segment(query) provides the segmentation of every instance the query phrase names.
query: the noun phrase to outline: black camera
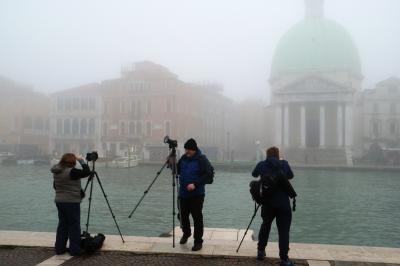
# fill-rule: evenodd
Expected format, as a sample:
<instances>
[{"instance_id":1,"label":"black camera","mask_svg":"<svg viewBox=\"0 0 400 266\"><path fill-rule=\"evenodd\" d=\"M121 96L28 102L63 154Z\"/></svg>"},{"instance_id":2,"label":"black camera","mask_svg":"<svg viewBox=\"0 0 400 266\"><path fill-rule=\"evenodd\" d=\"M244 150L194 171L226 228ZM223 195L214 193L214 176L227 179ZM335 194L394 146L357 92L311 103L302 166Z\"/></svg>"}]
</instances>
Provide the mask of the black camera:
<instances>
[{"instance_id":1,"label":"black camera","mask_svg":"<svg viewBox=\"0 0 400 266\"><path fill-rule=\"evenodd\" d=\"M98 155L97 151L92 151L94 152L87 153L86 158L87 161L96 161L98 159Z\"/></svg>"},{"instance_id":2,"label":"black camera","mask_svg":"<svg viewBox=\"0 0 400 266\"><path fill-rule=\"evenodd\" d=\"M177 141L178 140L173 140L168 137L170 136L165 136L164 141L164 143L168 144L170 149L175 148L178 146Z\"/></svg>"}]
</instances>

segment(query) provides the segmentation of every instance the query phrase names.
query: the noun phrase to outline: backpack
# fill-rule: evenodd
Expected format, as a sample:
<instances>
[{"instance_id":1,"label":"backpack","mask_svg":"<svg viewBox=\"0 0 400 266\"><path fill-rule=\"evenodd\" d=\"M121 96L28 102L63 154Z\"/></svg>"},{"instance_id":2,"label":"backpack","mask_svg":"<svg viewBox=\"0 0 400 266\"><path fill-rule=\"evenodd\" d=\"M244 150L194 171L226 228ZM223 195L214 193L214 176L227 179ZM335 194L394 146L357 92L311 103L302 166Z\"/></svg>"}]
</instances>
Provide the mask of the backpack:
<instances>
[{"instance_id":1,"label":"backpack","mask_svg":"<svg viewBox=\"0 0 400 266\"><path fill-rule=\"evenodd\" d=\"M212 184L214 180L215 171L214 168L209 161L205 155L201 155L199 160L200 162L201 168L204 169L204 173L205 172L202 177L204 184Z\"/></svg>"},{"instance_id":2,"label":"backpack","mask_svg":"<svg viewBox=\"0 0 400 266\"><path fill-rule=\"evenodd\" d=\"M294 189L289 180L285 176L285 175L281 169L273 174L272 173L268 174L262 175L260 179L256 181L251 181L249 185L250 187L250 193L254 201L258 204L264 204L268 203L270 197L274 193L280 189L288 194L289 198L293 199L293 211L297 210L296 209L296 200L297 194Z\"/></svg>"},{"instance_id":3,"label":"backpack","mask_svg":"<svg viewBox=\"0 0 400 266\"><path fill-rule=\"evenodd\" d=\"M279 183L278 176L274 175L263 175L259 180L250 182L250 193L254 201L259 204L263 204L267 203L269 198L279 189Z\"/></svg>"}]
</instances>

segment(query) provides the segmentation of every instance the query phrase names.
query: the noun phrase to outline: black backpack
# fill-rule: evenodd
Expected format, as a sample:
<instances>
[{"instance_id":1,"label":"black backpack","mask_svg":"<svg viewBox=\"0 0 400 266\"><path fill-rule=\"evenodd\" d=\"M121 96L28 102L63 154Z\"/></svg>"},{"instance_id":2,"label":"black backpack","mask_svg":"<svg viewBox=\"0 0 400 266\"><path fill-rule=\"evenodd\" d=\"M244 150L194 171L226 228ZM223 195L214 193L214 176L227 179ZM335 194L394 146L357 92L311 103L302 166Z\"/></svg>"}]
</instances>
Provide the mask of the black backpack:
<instances>
[{"instance_id":1,"label":"black backpack","mask_svg":"<svg viewBox=\"0 0 400 266\"><path fill-rule=\"evenodd\" d=\"M209 161L205 155L201 155L199 160L202 168L205 172L202 177L204 184L212 184L214 180L215 171L214 168Z\"/></svg>"},{"instance_id":2,"label":"black backpack","mask_svg":"<svg viewBox=\"0 0 400 266\"><path fill-rule=\"evenodd\" d=\"M264 174L259 180L255 181L251 181L249 185L250 187L250 193L254 201L258 204L266 204L274 193L280 189L287 193L289 197L293 199L293 211L297 210L296 209L296 198L297 194L294 189L290 182L286 177L281 169L280 169L274 173Z\"/></svg>"},{"instance_id":3,"label":"black backpack","mask_svg":"<svg viewBox=\"0 0 400 266\"><path fill-rule=\"evenodd\" d=\"M279 183L278 176L274 175L263 175L259 180L250 182L250 194L251 194L254 201L259 204L263 204L267 203L269 198L279 189Z\"/></svg>"}]
</instances>

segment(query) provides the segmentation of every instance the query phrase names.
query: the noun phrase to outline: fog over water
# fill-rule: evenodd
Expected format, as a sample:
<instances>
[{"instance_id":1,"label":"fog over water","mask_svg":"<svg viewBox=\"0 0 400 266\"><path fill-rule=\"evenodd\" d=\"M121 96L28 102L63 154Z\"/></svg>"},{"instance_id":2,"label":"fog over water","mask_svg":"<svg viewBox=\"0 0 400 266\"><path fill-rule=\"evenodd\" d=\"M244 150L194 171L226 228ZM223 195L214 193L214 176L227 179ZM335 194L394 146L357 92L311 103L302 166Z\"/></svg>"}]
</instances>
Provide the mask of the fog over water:
<instances>
[{"instance_id":1,"label":"fog over water","mask_svg":"<svg viewBox=\"0 0 400 266\"><path fill-rule=\"evenodd\" d=\"M118 77L121 63L150 60L166 66L186 81L217 81L225 85L225 94L238 100L248 97L269 99L269 75L272 56L280 37L294 24L304 18L304 0L255 1L181 1L177 0L159 1L30 1L3 0L0 4L0 74L31 85L37 90L48 93L96 81ZM326 0L325 5L325 16L343 25L353 37L359 49L365 81L363 87L371 88L378 82L390 76L400 76L400 20L398 13L400 2L396 0Z\"/></svg>"},{"instance_id":2,"label":"fog over water","mask_svg":"<svg viewBox=\"0 0 400 266\"><path fill-rule=\"evenodd\" d=\"M116 0L112 1L94 0L0 0L0 204L0 230L27 230L54 231L57 221L51 166L63 166L59 159L65 154L75 162L75 155L99 155L96 165L124 231L128 234L155 236L170 230L171 214L168 208L172 203L170 169L166 168L138 212L137 221L128 220L128 214L176 144L178 159L185 152L184 143L191 138L190 149L206 155L216 170L215 183L206 186L205 218L209 227L244 228L254 208L249 192L251 174L256 165L265 159L267 149L273 146L274 157L287 161L294 171L293 184L298 193L298 210L293 217L293 240L300 242L399 247L398 230L399 215L400 125L400 0ZM97 231L115 233L112 220L100 219L109 212L102 202L95 202ZM193 162L195 173L204 164ZM252 227L255 231L261 223L259 218ZM186 185L188 192L197 182Z\"/></svg>"}]
</instances>

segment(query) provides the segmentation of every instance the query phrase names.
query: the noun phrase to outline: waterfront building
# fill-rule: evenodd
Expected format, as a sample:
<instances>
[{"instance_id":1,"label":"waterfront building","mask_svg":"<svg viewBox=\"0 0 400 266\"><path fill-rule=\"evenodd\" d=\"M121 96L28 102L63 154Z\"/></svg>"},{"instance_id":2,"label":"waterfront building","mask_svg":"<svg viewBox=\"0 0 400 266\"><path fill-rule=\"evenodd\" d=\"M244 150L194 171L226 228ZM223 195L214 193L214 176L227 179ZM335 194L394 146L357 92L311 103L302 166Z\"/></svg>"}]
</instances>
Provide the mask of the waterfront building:
<instances>
[{"instance_id":1,"label":"waterfront building","mask_svg":"<svg viewBox=\"0 0 400 266\"><path fill-rule=\"evenodd\" d=\"M17 157L23 159L25 158L29 159L36 158L40 156L47 155L49 150L48 144L49 124L49 100L47 96L34 91L28 86L0 76L0 152L9 152L17 155Z\"/></svg>"},{"instance_id":2,"label":"waterfront building","mask_svg":"<svg viewBox=\"0 0 400 266\"><path fill-rule=\"evenodd\" d=\"M52 96L52 113L51 117L52 125L51 146L58 152L73 151L80 152L95 149L104 157L127 156L132 153L136 153L150 160L157 160L164 159L168 150L162 140L167 135L178 140L182 147L184 141L191 137L196 138L203 148L211 158L218 159L223 153L227 127L225 123L228 114L231 101L222 94L222 87L215 84L194 84L181 81L176 75L163 66L147 61L142 61L122 68L121 77L103 81L99 84L92 84L59 92ZM87 109L82 106L86 102L90 103Z\"/></svg>"}]
</instances>

